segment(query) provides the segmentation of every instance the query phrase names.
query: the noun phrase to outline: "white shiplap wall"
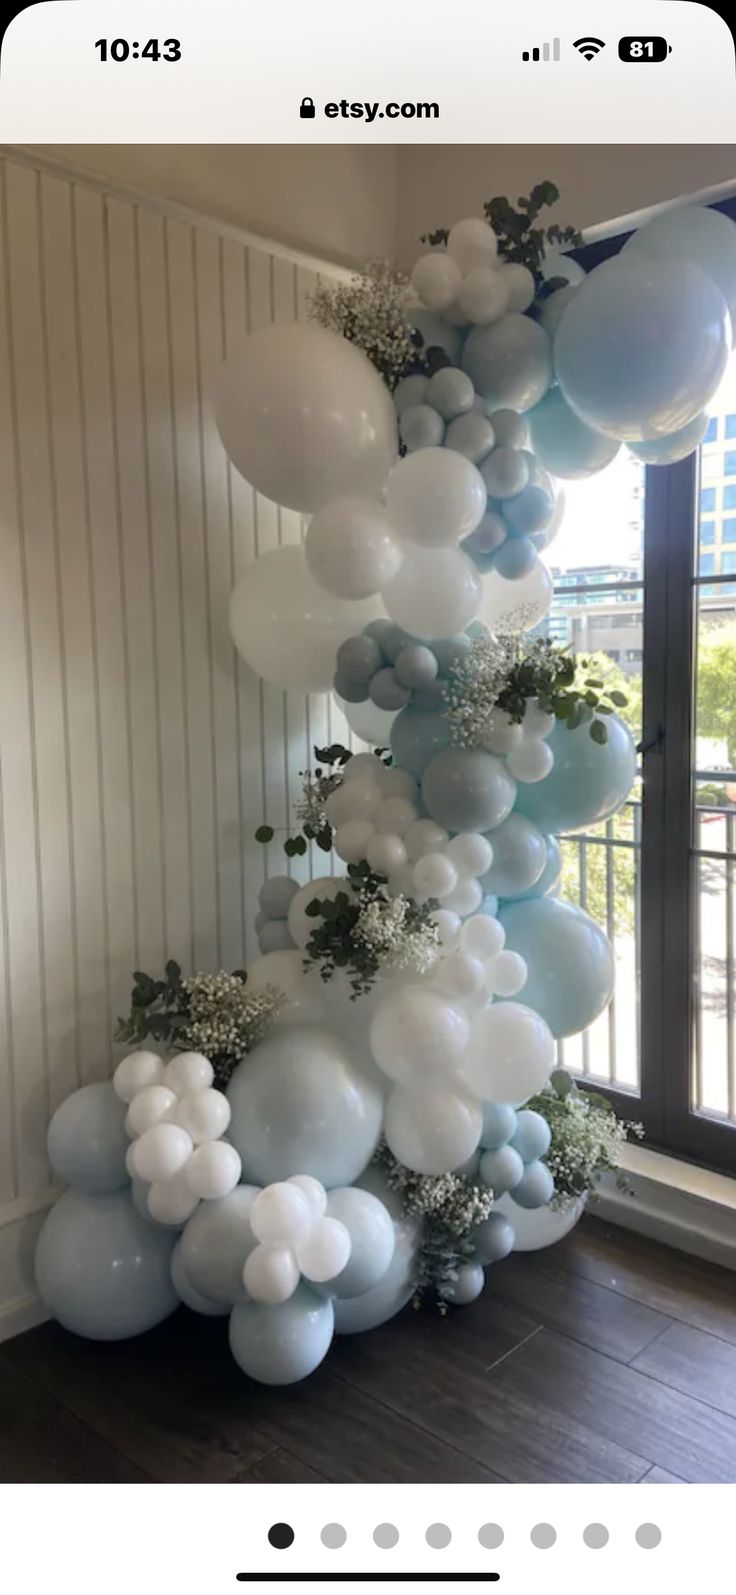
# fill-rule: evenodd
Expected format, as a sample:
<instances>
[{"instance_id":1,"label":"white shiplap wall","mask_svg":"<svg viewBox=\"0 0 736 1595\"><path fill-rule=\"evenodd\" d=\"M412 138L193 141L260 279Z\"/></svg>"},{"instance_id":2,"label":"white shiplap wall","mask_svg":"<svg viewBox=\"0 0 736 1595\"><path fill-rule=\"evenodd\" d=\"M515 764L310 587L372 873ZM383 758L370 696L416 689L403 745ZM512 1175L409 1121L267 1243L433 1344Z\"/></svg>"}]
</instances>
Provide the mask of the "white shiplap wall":
<instances>
[{"instance_id":1,"label":"white shiplap wall","mask_svg":"<svg viewBox=\"0 0 736 1595\"><path fill-rule=\"evenodd\" d=\"M306 265L206 221L9 157L0 172L0 1336L33 1318L32 1253L34 1237L53 1192L44 1148L48 1115L75 1086L110 1073L115 1015L126 1010L133 967L156 971L173 955L188 969L235 968L257 953L252 926L263 876L286 868L279 842L263 850L251 838L262 818L282 831L313 743L347 736L326 696L287 695L261 683L235 656L226 627L228 594L254 555L301 536L300 518L259 497L229 466L212 422L212 380L225 351L242 330L302 316L317 273Z\"/></svg>"}]
</instances>

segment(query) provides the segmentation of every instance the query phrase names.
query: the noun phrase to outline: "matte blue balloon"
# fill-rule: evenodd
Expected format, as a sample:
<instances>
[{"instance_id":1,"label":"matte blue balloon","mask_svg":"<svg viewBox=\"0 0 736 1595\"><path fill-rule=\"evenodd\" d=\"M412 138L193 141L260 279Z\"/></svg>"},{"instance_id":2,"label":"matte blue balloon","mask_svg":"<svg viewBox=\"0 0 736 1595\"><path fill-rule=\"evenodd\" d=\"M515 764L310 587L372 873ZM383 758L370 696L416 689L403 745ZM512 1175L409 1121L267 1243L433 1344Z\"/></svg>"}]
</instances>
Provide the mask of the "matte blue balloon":
<instances>
[{"instance_id":1,"label":"matte blue balloon","mask_svg":"<svg viewBox=\"0 0 736 1595\"><path fill-rule=\"evenodd\" d=\"M483 899L480 906L476 912L484 915L488 917L496 918L498 914L499 900L497 896L492 894L486 894Z\"/></svg>"},{"instance_id":2,"label":"matte blue balloon","mask_svg":"<svg viewBox=\"0 0 736 1595\"><path fill-rule=\"evenodd\" d=\"M506 580L519 580L530 573L537 561L537 551L528 537L510 537L510 539L493 555L495 570Z\"/></svg>"},{"instance_id":3,"label":"matte blue balloon","mask_svg":"<svg viewBox=\"0 0 736 1595\"><path fill-rule=\"evenodd\" d=\"M516 793L516 785L503 762L495 756L480 750L452 746L436 754L426 768L422 780L422 797L429 815L449 831L489 831L500 825L512 809Z\"/></svg>"},{"instance_id":4,"label":"matte blue balloon","mask_svg":"<svg viewBox=\"0 0 736 1595\"><path fill-rule=\"evenodd\" d=\"M708 427L709 419L705 413L700 413L690 424L667 436L641 443L633 443L629 445L630 451L636 459L646 464L661 465L676 463L690 455L702 442Z\"/></svg>"},{"instance_id":5,"label":"matte blue balloon","mask_svg":"<svg viewBox=\"0 0 736 1595\"><path fill-rule=\"evenodd\" d=\"M394 1253L388 1268L375 1285L356 1297L335 1300L335 1330L338 1335L360 1333L377 1327L391 1319L407 1305L416 1291L419 1246L421 1238L421 1220L406 1211L400 1195L388 1185L384 1171L376 1166L370 1166L356 1183L359 1188L367 1190L381 1201L393 1218L395 1234Z\"/></svg>"},{"instance_id":6,"label":"matte blue balloon","mask_svg":"<svg viewBox=\"0 0 736 1595\"><path fill-rule=\"evenodd\" d=\"M453 366L458 365L463 340L459 331L439 315L421 306L410 306L406 313L406 321L422 335L423 349L442 348Z\"/></svg>"},{"instance_id":7,"label":"matte blue balloon","mask_svg":"<svg viewBox=\"0 0 736 1595\"><path fill-rule=\"evenodd\" d=\"M418 778L422 776L427 766L438 751L449 746L451 739L451 728L446 716L435 712L418 710L409 705L398 714L391 729L390 739L392 752L395 763Z\"/></svg>"},{"instance_id":8,"label":"matte blue balloon","mask_svg":"<svg viewBox=\"0 0 736 1595\"><path fill-rule=\"evenodd\" d=\"M472 382L465 372L454 366L450 366L437 371L430 379L427 394L427 402L447 421L451 421L462 414L471 410L475 395Z\"/></svg>"},{"instance_id":9,"label":"matte blue balloon","mask_svg":"<svg viewBox=\"0 0 736 1595\"><path fill-rule=\"evenodd\" d=\"M259 890L259 907L269 920L283 920L287 918L290 904L299 889L299 883L287 875L271 876Z\"/></svg>"},{"instance_id":10,"label":"matte blue balloon","mask_svg":"<svg viewBox=\"0 0 736 1595\"><path fill-rule=\"evenodd\" d=\"M480 1146L487 1150L496 1150L510 1141L515 1132L517 1123L517 1111L509 1105L484 1102L482 1106L483 1114L483 1128L480 1140Z\"/></svg>"},{"instance_id":11,"label":"matte blue balloon","mask_svg":"<svg viewBox=\"0 0 736 1595\"><path fill-rule=\"evenodd\" d=\"M515 1189L521 1180L524 1170L523 1160L518 1152L510 1145L505 1145L497 1149L484 1151L480 1160L479 1177L482 1183L489 1187L497 1197Z\"/></svg>"},{"instance_id":12,"label":"matte blue balloon","mask_svg":"<svg viewBox=\"0 0 736 1595\"><path fill-rule=\"evenodd\" d=\"M389 621L388 629L383 632L380 645L383 653L389 664L393 665L404 647L417 640L397 624Z\"/></svg>"},{"instance_id":13,"label":"matte blue balloon","mask_svg":"<svg viewBox=\"0 0 736 1595\"><path fill-rule=\"evenodd\" d=\"M371 700L378 707L387 711L399 710L408 704L410 697L409 689L398 681L393 668L389 666L385 666L374 675L370 683L369 692Z\"/></svg>"},{"instance_id":14,"label":"matte blue balloon","mask_svg":"<svg viewBox=\"0 0 736 1595\"><path fill-rule=\"evenodd\" d=\"M429 644L437 660L439 673L444 676L448 675L452 669L470 649L471 639L467 632L462 632L449 637L435 640Z\"/></svg>"},{"instance_id":15,"label":"matte blue balloon","mask_svg":"<svg viewBox=\"0 0 736 1595\"><path fill-rule=\"evenodd\" d=\"M230 1316L229 1339L231 1352L242 1371L259 1383L274 1386L293 1384L309 1376L320 1365L328 1351L334 1334L334 1309L331 1299L319 1296L302 1282L287 1301L275 1306L252 1302L235 1305Z\"/></svg>"},{"instance_id":16,"label":"matte blue balloon","mask_svg":"<svg viewBox=\"0 0 736 1595\"><path fill-rule=\"evenodd\" d=\"M449 423L444 440L444 446L458 452L475 464L479 464L490 452L494 446L495 438L493 427L488 419L473 409L469 413L458 416Z\"/></svg>"},{"instance_id":17,"label":"matte blue balloon","mask_svg":"<svg viewBox=\"0 0 736 1595\"><path fill-rule=\"evenodd\" d=\"M369 693L367 682L343 675L340 671L336 671L333 681L334 691L344 700L349 703L362 703L368 701Z\"/></svg>"},{"instance_id":18,"label":"matte blue balloon","mask_svg":"<svg viewBox=\"0 0 736 1595\"><path fill-rule=\"evenodd\" d=\"M487 574L497 568L497 553L501 551L499 549L493 552L484 553L467 546L467 542L460 545L466 553L467 552L477 570L483 575ZM506 547L506 542L504 542L502 547Z\"/></svg>"},{"instance_id":19,"label":"matte blue balloon","mask_svg":"<svg viewBox=\"0 0 736 1595\"><path fill-rule=\"evenodd\" d=\"M558 722L546 742L554 756L554 767L541 782L519 784L516 805L517 811L532 819L544 832L559 834L584 830L613 815L626 799L634 781L636 766L634 745L628 729L616 715L608 715L605 720L608 736L604 745L592 741L587 724L570 731L564 722Z\"/></svg>"},{"instance_id":20,"label":"matte blue balloon","mask_svg":"<svg viewBox=\"0 0 736 1595\"><path fill-rule=\"evenodd\" d=\"M429 378L421 374L416 374L400 380L393 392L393 398L396 411L399 417L403 416L406 410L425 403Z\"/></svg>"},{"instance_id":21,"label":"matte blue balloon","mask_svg":"<svg viewBox=\"0 0 736 1595\"><path fill-rule=\"evenodd\" d=\"M463 368L471 378L477 391L487 402L492 413L500 408L526 412L540 401L550 386L553 377L551 341L543 328L528 316L512 311L493 325L473 327L465 343L462 358Z\"/></svg>"},{"instance_id":22,"label":"matte blue balloon","mask_svg":"<svg viewBox=\"0 0 736 1595\"><path fill-rule=\"evenodd\" d=\"M377 638L360 634L348 638L338 647L336 658L336 670L341 679L367 684L375 673L384 663L383 654Z\"/></svg>"},{"instance_id":23,"label":"matte blue balloon","mask_svg":"<svg viewBox=\"0 0 736 1595\"><path fill-rule=\"evenodd\" d=\"M510 1143L519 1153L524 1163L527 1164L545 1157L551 1144L551 1131L548 1123L540 1113L530 1109L521 1109L517 1115L517 1125Z\"/></svg>"},{"instance_id":24,"label":"matte blue balloon","mask_svg":"<svg viewBox=\"0 0 736 1595\"><path fill-rule=\"evenodd\" d=\"M431 684L421 689L415 689L412 696L411 706L417 710L443 713L446 707L447 692L449 684L447 678L438 676Z\"/></svg>"},{"instance_id":25,"label":"matte blue balloon","mask_svg":"<svg viewBox=\"0 0 736 1595\"><path fill-rule=\"evenodd\" d=\"M472 1257L484 1267L503 1260L513 1249L515 1237L513 1226L503 1214L491 1213L487 1219L482 1221L471 1231L470 1238L473 1248Z\"/></svg>"},{"instance_id":26,"label":"matte blue balloon","mask_svg":"<svg viewBox=\"0 0 736 1595\"><path fill-rule=\"evenodd\" d=\"M495 433L496 443L499 447L507 447L515 449L524 449L528 442L529 437L527 421L515 409L501 408L491 412L489 417Z\"/></svg>"},{"instance_id":27,"label":"matte blue balloon","mask_svg":"<svg viewBox=\"0 0 736 1595\"><path fill-rule=\"evenodd\" d=\"M433 684L438 674L438 665L436 655L429 646L419 643L406 644L397 657L394 669L395 676L398 682L409 689L425 689Z\"/></svg>"},{"instance_id":28,"label":"matte blue balloon","mask_svg":"<svg viewBox=\"0 0 736 1595\"><path fill-rule=\"evenodd\" d=\"M259 947L262 954L293 949L295 944L285 920L270 920L258 932Z\"/></svg>"},{"instance_id":29,"label":"matte blue balloon","mask_svg":"<svg viewBox=\"0 0 736 1595\"><path fill-rule=\"evenodd\" d=\"M502 510L503 518L512 536L522 537L538 534L548 527L554 516L555 504L553 496L540 485L531 482L515 497L504 501Z\"/></svg>"},{"instance_id":30,"label":"matte blue balloon","mask_svg":"<svg viewBox=\"0 0 736 1595\"><path fill-rule=\"evenodd\" d=\"M402 441L409 452L428 447L442 446L445 433L445 423L438 411L426 402L404 410L401 416L399 430Z\"/></svg>"},{"instance_id":31,"label":"matte blue balloon","mask_svg":"<svg viewBox=\"0 0 736 1595\"><path fill-rule=\"evenodd\" d=\"M526 1209L536 1209L548 1205L554 1194L554 1181L549 1169L544 1163L536 1161L526 1165L522 1178L513 1190L513 1201L519 1206Z\"/></svg>"},{"instance_id":32,"label":"matte blue balloon","mask_svg":"<svg viewBox=\"0 0 736 1595\"><path fill-rule=\"evenodd\" d=\"M529 468L523 451L498 446L488 457L482 466L481 473L491 499L503 501L519 494L529 482Z\"/></svg>"},{"instance_id":33,"label":"matte blue balloon","mask_svg":"<svg viewBox=\"0 0 736 1595\"><path fill-rule=\"evenodd\" d=\"M373 639L379 646L382 656L380 663L387 658L384 648L384 643L391 640L394 636L396 629L395 624L386 617L382 617L366 624L360 635Z\"/></svg>"},{"instance_id":34,"label":"matte blue balloon","mask_svg":"<svg viewBox=\"0 0 736 1595\"><path fill-rule=\"evenodd\" d=\"M544 1019L555 1037L560 1038L579 1033L589 1027L610 1002L614 984L614 962L610 942L601 927L584 911L557 898L543 897L504 905L498 914L506 933L506 948L522 955L528 968L523 1001Z\"/></svg>"},{"instance_id":35,"label":"matte blue balloon","mask_svg":"<svg viewBox=\"0 0 736 1595\"><path fill-rule=\"evenodd\" d=\"M736 229L730 217L710 206L690 204L661 212L634 232L624 247L624 256L643 254L655 259L667 260L681 258L699 265L721 290L736 326Z\"/></svg>"},{"instance_id":36,"label":"matte blue balloon","mask_svg":"<svg viewBox=\"0 0 736 1595\"><path fill-rule=\"evenodd\" d=\"M481 884L487 892L505 899L524 895L540 879L547 862L546 839L536 826L522 815L515 811L488 836L494 855L491 867L481 879Z\"/></svg>"},{"instance_id":37,"label":"matte blue balloon","mask_svg":"<svg viewBox=\"0 0 736 1595\"><path fill-rule=\"evenodd\" d=\"M618 440L596 430L584 422L570 406L557 386L551 390L529 416L532 444L537 458L556 477L568 479L584 479L603 470L613 459L621 448Z\"/></svg>"},{"instance_id":38,"label":"matte blue balloon","mask_svg":"<svg viewBox=\"0 0 736 1595\"><path fill-rule=\"evenodd\" d=\"M117 1098L110 1082L90 1084L79 1089L66 1099L55 1112L49 1124L47 1144L50 1163L60 1180L81 1191L93 1194L115 1190L130 1183L125 1161L130 1142L124 1127L127 1106Z\"/></svg>"},{"instance_id":39,"label":"matte blue balloon","mask_svg":"<svg viewBox=\"0 0 736 1595\"><path fill-rule=\"evenodd\" d=\"M559 884L562 870L562 856L561 849L556 837L548 835L544 837L546 852L546 863L541 875L534 884L522 893L514 894L521 900L543 897L554 893Z\"/></svg>"},{"instance_id":40,"label":"matte blue balloon","mask_svg":"<svg viewBox=\"0 0 736 1595\"><path fill-rule=\"evenodd\" d=\"M500 502L496 507L492 507L492 501L489 500L489 507L475 531L462 541L461 548L473 557L479 554L492 554L505 542L509 530L505 520L500 512Z\"/></svg>"},{"instance_id":41,"label":"matte blue balloon","mask_svg":"<svg viewBox=\"0 0 736 1595\"><path fill-rule=\"evenodd\" d=\"M135 1209L128 1189L93 1196L70 1189L59 1199L46 1218L37 1243L35 1264L38 1293L51 1314L66 1328L83 1337L99 1340L118 1340L138 1335L162 1321L180 1304L171 1279L170 1263L178 1232L146 1224Z\"/></svg>"}]
</instances>

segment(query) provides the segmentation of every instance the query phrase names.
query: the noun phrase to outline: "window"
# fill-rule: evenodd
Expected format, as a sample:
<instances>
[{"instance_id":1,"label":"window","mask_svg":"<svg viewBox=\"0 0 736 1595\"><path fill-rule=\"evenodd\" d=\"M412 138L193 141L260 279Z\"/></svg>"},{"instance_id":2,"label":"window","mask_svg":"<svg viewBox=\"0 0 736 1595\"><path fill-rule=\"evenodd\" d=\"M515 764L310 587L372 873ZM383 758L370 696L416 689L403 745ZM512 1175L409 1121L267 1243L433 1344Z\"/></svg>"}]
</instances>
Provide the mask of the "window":
<instances>
[{"instance_id":1,"label":"window","mask_svg":"<svg viewBox=\"0 0 736 1595\"><path fill-rule=\"evenodd\" d=\"M701 546L709 546L715 543L715 522L711 520L707 521L701 521L700 528L700 542ZM726 526L729 522L724 522L724 531ZM736 521L730 523L736 527Z\"/></svg>"},{"instance_id":2,"label":"window","mask_svg":"<svg viewBox=\"0 0 736 1595\"><path fill-rule=\"evenodd\" d=\"M730 509L736 508L736 485L726 485L723 490L723 508Z\"/></svg>"},{"instance_id":3,"label":"window","mask_svg":"<svg viewBox=\"0 0 736 1595\"><path fill-rule=\"evenodd\" d=\"M728 476L736 475L736 450L730 450L725 452L724 461L724 474Z\"/></svg>"},{"instance_id":4,"label":"window","mask_svg":"<svg viewBox=\"0 0 736 1595\"><path fill-rule=\"evenodd\" d=\"M726 517L722 523L722 541L725 543L736 543L736 518L732 517ZM701 523L701 542L704 541L703 536L703 523Z\"/></svg>"},{"instance_id":5,"label":"window","mask_svg":"<svg viewBox=\"0 0 736 1595\"><path fill-rule=\"evenodd\" d=\"M725 435L727 439L736 438L736 414L730 413L725 416ZM711 429L717 426L716 417L711 417L704 441L708 442L712 440L711 435ZM713 437L717 436L714 430Z\"/></svg>"},{"instance_id":6,"label":"window","mask_svg":"<svg viewBox=\"0 0 736 1595\"><path fill-rule=\"evenodd\" d=\"M717 437L717 417L711 417L702 443L706 444L715 441ZM733 431L726 430L726 437L736 436L736 415L732 417L727 417L727 421L734 421Z\"/></svg>"},{"instance_id":7,"label":"window","mask_svg":"<svg viewBox=\"0 0 736 1595\"><path fill-rule=\"evenodd\" d=\"M721 571L725 574L736 573L736 550L723 552L721 556Z\"/></svg>"},{"instance_id":8,"label":"window","mask_svg":"<svg viewBox=\"0 0 736 1595\"><path fill-rule=\"evenodd\" d=\"M712 553L700 554L699 565L699 574L702 576L710 576L714 574L715 570L715 555Z\"/></svg>"},{"instance_id":9,"label":"window","mask_svg":"<svg viewBox=\"0 0 736 1595\"><path fill-rule=\"evenodd\" d=\"M701 490L700 497L700 506L702 512L711 512L715 511L716 505L716 490L712 487Z\"/></svg>"}]
</instances>

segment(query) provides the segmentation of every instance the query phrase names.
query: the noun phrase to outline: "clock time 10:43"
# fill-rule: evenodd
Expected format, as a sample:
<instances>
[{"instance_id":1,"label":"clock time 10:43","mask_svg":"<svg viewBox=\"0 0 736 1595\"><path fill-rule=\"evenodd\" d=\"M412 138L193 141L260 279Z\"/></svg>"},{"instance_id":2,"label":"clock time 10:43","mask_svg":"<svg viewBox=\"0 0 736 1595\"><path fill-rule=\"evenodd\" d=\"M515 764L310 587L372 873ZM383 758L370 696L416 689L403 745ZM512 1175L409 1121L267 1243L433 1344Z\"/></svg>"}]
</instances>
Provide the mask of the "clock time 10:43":
<instances>
[{"instance_id":1,"label":"clock time 10:43","mask_svg":"<svg viewBox=\"0 0 736 1595\"><path fill-rule=\"evenodd\" d=\"M129 60L145 59L151 61L163 60L169 62L178 61L181 57L181 45L179 40L170 38L162 41L153 38L143 42L135 40L131 41L120 38L110 40L102 38L96 41L94 48L100 52L100 60L104 62L111 61L119 63Z\"/></svg>"}]
</instances>

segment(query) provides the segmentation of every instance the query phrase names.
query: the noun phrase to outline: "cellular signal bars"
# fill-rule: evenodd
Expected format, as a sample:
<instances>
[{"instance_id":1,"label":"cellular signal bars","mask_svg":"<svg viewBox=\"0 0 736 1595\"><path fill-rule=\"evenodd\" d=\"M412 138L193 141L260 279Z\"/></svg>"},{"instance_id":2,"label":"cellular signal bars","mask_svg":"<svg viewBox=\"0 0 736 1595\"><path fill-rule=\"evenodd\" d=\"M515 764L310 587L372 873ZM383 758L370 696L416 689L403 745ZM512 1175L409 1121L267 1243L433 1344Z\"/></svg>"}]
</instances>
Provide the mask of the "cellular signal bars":
<instances>
[{"instance_id":1,"label":"cellular signal bars","mask_svg":"<svg viewBox=\"0 0 736 1595\"><path fill-rule=\"evenodd\" d=\"M551 61L560 62L560 39L556 37L552 41L551 45L547 42L540 47L535 47L530 51L526 50L522 52L522 61L527 62Z\"/></svg>"}]
</instances>

